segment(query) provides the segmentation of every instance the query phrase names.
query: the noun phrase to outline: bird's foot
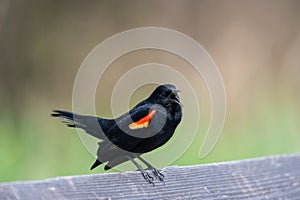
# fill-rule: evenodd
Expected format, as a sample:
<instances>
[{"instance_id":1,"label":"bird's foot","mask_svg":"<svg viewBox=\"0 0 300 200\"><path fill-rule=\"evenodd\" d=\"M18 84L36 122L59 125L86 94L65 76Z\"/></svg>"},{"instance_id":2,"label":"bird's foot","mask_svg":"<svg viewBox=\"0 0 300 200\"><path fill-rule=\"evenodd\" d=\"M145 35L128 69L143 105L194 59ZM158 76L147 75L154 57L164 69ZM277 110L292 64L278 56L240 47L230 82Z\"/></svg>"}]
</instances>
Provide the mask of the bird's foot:
<instances>
[{"instance_id":1,"label":"bird's foot","mask_svg":"<svg viewBox=\"0 0 300 200\"><path fill-rule=\"evenodd\" d=\"M164 175L158 170L154 168L153 170L152 168L152 172L156 178L157 178L161 181L163 182L164 180Z\"/></svg>"},{"instance_id":2,"label":"bird's foot","mask_svg":"<svg viewBox=\"0 0 300 200\"><path fill-rule=\"evenodd\" d=\"M141 171L141 172L143 176L146 181L154 186L155 185L154 182L154 178L145 171Z\"/></svg>"}]
</instances>

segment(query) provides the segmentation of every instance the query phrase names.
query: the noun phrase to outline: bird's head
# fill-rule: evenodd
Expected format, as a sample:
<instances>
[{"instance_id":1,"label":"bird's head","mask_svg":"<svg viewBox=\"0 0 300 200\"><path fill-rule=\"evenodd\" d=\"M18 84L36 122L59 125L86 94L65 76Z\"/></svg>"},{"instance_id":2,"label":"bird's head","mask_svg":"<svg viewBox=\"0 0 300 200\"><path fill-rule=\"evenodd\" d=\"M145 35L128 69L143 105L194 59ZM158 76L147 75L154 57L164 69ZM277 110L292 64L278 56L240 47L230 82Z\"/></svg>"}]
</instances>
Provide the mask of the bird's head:
<instances>
[{"instance_id":1,"label":"bird's head","mask_svg":"<svg viewBox=\"0 0 300 200\"><path fill-rule=\"evenodd\" d=\"M154 103L159 104L165 107L169 107L173 105L178 105L182 106L180 99L177 93L181 91L177 89L176 88L174 85L169 84L165 84L157 87L150 96L150 100Z\"/></svg>"}]
</instances>

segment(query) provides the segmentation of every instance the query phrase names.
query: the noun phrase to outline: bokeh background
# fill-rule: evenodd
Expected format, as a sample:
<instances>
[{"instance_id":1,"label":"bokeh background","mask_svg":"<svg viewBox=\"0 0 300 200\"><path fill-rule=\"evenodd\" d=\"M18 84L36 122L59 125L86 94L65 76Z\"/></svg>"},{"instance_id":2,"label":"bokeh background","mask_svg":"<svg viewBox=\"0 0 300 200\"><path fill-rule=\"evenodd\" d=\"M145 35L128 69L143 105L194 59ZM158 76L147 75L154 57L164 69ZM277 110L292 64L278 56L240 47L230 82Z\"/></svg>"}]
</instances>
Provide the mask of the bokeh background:
<instances>
[{"instance_id":1,"label":"bokeh background","mask_svg":"<svg viewBox=\"0 0 300 200\"><path fill-rule=\"evenodd\" d=\"M76 131L67 128L57 120L50 118L50 112L54 108L72 109L72 88L77 71L85 57L95 46L108 37L125 30L138 27L155 26L173 29L188 35L200 43L209 53L217 65L223 77L227 95L227 116L223 132L213 151L204 159L200 160L198 156L203 134L196 137L191 147L173 165L190 165L233 160L271 155L295 153L300 151L300 54L300 1L295 0L249 1L228 0L224 1L199 0L179 1L156 0L152 1L130 0L126 1L118 0L102 1L94 0L86 1L80 0L76 1L0 0L0 181L7 181L37 179L67 175L95 173L102 173L101 168L91 172L89 168L94 159L81 143ZM97 93L97 114L106 117L111 117L110 102L111 89L119 76L132 66L149 62L159 62L171 65L181 65L181 70L188 70L183 61L165 52L147 50L133 53L117 60L106 74ZM131 101L132 105L147 93L140 90ZM200 79L195 79L193 84L201 90L203 84ZM209 119L209 113L203 109L204 121ZM203 99L202 106L209 104L208 100Z\"/></svg>"}]
</instances>

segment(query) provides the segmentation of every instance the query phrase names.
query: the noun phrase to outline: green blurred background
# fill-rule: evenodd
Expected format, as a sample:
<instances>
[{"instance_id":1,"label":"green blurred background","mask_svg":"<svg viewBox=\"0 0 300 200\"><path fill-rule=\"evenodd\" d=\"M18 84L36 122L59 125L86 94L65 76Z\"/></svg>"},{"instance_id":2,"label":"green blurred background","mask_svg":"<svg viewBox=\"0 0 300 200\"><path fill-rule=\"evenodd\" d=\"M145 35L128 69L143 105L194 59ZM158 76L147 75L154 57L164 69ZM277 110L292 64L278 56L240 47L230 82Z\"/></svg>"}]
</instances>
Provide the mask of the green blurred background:
<instances>
[{"instance_id":1,"label":"green blurred background","mask_svg":"<svg viewBox=\"0 0 300 200\"><path fill-rule=\"evenodd\" d=\"M72 89L77 70L88 53L99 43L114 34L136 27L151 26L170 28L186 34L198 41L209 53L219 68L224 80L227 96L227 115L223 133L213 151L204 159L200 160L198 154L203 135L197 136L192 145L185 154L172 165L190 165L280 154L295 153L300 151L300 93L300 1L295 0L249 1L195 1L172 1L160 0L148 1L138 0L76 1L0 0L0 7L0 164L0 181L39 179L58 176L79 174L100 173L101 169L90 172L89 168L94 159L83 146L75 130L67 128L57 120L51 119L49 114L53 108L72 109ZM115 79L132 66L150 61L178 65L183 62L165 52L143 51L121 58L113 63L97 94L97 114L106 117L111 117L110 96ZM209 113L204 110L204 121L209 120ZM203 84L200 79L195 79L193 84ZM209 100L202 100L204 107ZM139 98L131 100L133 105ZM181 69L185 70L185 65L181 64Z\"/></svg>"}]
</instances>

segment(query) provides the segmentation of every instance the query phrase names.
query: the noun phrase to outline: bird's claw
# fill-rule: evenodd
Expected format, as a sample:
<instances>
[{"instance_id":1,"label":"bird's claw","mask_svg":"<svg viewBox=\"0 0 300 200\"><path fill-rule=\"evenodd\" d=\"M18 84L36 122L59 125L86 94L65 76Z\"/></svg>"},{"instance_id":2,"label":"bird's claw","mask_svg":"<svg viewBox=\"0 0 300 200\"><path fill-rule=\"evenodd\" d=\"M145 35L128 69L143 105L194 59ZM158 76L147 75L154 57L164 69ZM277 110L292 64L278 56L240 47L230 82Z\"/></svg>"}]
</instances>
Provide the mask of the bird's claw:
<instances>
[{"instance_id":1,"label":"bird's claw","mask_svg":"<svg viewBox=\"0 0 300 200\"><path fill-rule=\"evenodd\" d=\"M144 178L146 181L154 186L155 185L154 182L154 178L145 171L143 172L142 173L142 174Z\"/></svg>"},{"instance_id":2,"label":"bird's claw","mask_svg":"<svg viewBox=\"0 0 300 200\"><path fill-rule=\"evenodd\" d=\"M164 176L160 171L156 169L152 169L152 171L155 177L159 179L159 180L163 182L164 180Z\"/></svg>"}]
</instances>

